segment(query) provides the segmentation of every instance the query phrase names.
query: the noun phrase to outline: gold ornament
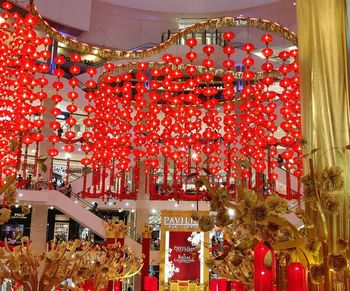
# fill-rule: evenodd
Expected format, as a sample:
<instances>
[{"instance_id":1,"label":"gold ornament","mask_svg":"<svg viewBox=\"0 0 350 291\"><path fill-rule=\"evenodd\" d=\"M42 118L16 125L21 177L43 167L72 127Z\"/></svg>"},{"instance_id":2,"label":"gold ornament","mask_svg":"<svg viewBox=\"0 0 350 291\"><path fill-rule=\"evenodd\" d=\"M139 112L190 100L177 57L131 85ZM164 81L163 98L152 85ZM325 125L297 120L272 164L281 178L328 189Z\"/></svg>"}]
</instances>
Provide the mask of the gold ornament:
<instances>
[{"instance_id":1,"label":"gold ornament","mask_svg":"<svg viewBox=\"0 0 350 291\"><path fill-rule=\"evenodd\" d=\"M240 18L227 17L212 19L195 24L188 27L173 35L167 40L160 44L148 49L135 51L129 50L116 50L98 47L79 42L67 36L63 35L49 25L40 14L32 1L30 4L30 10L31 14L37 17L39 27L52 38L59 42L63 43L67 47L85 54L90 54L98 56L102 58L113 60L121 60L142 59L157 54L175 44L182 38L195 32L202 30L224 27L240 27L255 28L276 34L291 42L292 44L297 45L297 38L296 34L287 28L277 23L266 20L255 18L248 18L238 17Z\"/></svg>"},{"instance_id":2,"label":"gold ornament","mask_svg":"<svg viewBox=\"0 0 350 291\"><path fill-rule=\"evenodd\" d=\"M48 291L64 283L63 290L75 290L75 286L83 283L89 279L93 279L94 290L97 290L105 285L110 280L123 280L136 274L142 269L142 260L136 258L130 249L119 244L112 244L105 247L101 247L77 240L73 242L58 242L53 241L47 249L45 253L39 254L35 253L35 247L29 242L28 238L22 238L22 245L15 247L11 252L5 240L5 247L0 248L0 281L7 279L12 281L12 283L19 282L22 284L25 290L40 291ZM74 286L68 286L67 279L73 280Z\"/></svg>"}]
</instances>

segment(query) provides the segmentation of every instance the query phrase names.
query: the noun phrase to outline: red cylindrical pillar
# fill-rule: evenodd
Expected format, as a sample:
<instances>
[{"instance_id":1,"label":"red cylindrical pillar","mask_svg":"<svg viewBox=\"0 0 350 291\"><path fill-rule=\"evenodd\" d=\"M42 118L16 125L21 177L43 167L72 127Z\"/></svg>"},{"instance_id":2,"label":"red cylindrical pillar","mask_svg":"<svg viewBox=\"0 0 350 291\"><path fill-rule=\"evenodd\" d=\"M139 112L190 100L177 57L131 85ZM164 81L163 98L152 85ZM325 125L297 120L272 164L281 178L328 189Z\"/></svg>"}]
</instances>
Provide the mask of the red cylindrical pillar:
<instances>
[{"instance_id":1,"label":"red cylindrical pillar","mask_svg":"<svg viewBox=\"0 0 350 291\"><path fill-rule=\"evenodd\" d=\"M142 234L142 254L144 255L143 266L141 270L141 290L143 291L145 290L150 291L151 289L151 283L149 284L145 284L145 280L149 275L150 255L151 230L150 232L149 228L148 224L145 224L143 233ZM147 287L148 285L148 289L146 289Z\"/></svg>"},{"instance_id":2,"label":"red cylindrical pillar","mask_svg":"<svg viewBox=\"0 0 350 291\"><path fill-rule=\"evenodd\" d=\"M254 290L257 291L272 291L273 289L273 281L272 268L269 268L265 265L264 260L268 252L271 252L271 256L273 257L273 255L272 251L265 245L261 242L260 241L254 249ZM273 262L273 258L272 259L272 264Z\"/></svg>"},{"instance_id":3,"label":"red cylindrical pillar","mask_svg":"<svg viewBox=\"0 0 350 291\"><path fill-rule=\"evenodd\" d=\"M227 287L228 283L227 285L227 280L222 278L218 280L218 291L227 291Z\"/></svg>"},{"instance_id":4,"label":"red cylindrical pillar","mask_svg":"<svg viewBox=\"0 0 350 291\"><path fill-rule=\"evenodd\" d=\"M210 280L210 291L217 291L218 281L218 279L214 278Z\"/></svg>"},{"instance_id":5,"label":"red cylindrical pillar","mask_svg":"<svg viewBox=\"0 0 350 291\"><path fill-rule=\"evenodd\" d=\"M232 281L231 286L231 290L234 291L244 291L244 287L243 283L234 281Z\"/></svg>"},{"instance_id":6,"label":"red cylindrical pillar","mask_svg":"<svg viewBox=\"0 0 350 291\"><path fill-rule=\"evenodd\" d=\"M296 262L290 264L287 269L288 277L288 291L292 291L296 290L301 291L307 291L307 283L306 272L305 267L300 263Z\"/></svg>"},{"instance_id":7,"label":"red cylindrical pillar","mask_svg":"<svg viewBox=\"0 0 350 291\"><path fill-rule=\"evenodd\" d=\"M125 238L127 230L127 226L124 223L124 221L119 221L116 234L116 242L123 246L125 245ZM122 282L120 281L109 281L107 291L122 291Z\"/></svg>"},{"instance_id":8,"label":"red cylindrical pillar","mask_svg":"<svg viewBox=\"0 0 350 291\"><path fill-rule=\"evenodd\" d=\"M150 280L151 278L150 286L151 284L151 289L149 290L153 291L157 291L158 289L158 281L156 277L151 277Z\"/></svg>"}]
</instances>

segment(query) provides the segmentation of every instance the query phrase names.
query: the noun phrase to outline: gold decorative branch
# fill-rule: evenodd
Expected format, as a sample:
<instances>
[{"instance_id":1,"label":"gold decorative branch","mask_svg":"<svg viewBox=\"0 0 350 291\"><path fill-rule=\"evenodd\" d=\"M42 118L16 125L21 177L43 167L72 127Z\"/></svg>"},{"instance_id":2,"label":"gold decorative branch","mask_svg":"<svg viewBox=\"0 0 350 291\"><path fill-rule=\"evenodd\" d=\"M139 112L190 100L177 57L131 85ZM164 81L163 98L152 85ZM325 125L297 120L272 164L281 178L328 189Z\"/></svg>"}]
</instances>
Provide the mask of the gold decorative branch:
<instances>
[{"instance_id":1,"label":"gold decorative branch","mask_svg":"<svg viewBox=\"0 0 350 291\"><path fill-rule=\"evenodd\" d=\"M18 281L24 286L26 290L41 291L47 291L59 285L65 284L65 290L75 290L75 286L82 284L88 279L92 279L94 284L94 290L97 290L105 285L110 280L122 280L135 275L141 270L143 263L141 259L137 259L130 249L119 244L113 244L101 247L77 240L73 242L62 242L58 243L54 241L47 248L46 252L41 254L36 253L33 246L27 238L22 238L22 244L11 250L5 241L5 247L0 248L0 283L5 279L11 280L13 284ZM73 285L67 285L66 280L71 278Z\"/></svg>"}]
</instances>

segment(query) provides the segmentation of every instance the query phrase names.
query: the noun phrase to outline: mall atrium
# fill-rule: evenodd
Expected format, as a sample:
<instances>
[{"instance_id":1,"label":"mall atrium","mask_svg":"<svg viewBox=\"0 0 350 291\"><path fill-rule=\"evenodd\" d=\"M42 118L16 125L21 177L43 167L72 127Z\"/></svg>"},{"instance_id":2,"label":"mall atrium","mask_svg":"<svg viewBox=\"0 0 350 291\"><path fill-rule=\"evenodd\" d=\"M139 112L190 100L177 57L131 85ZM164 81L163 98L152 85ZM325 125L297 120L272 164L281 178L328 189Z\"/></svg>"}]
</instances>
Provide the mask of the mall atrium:
<instances>
[{"instance_id":1,"label":"mall atrium","mask_svg":"<svg viewBox=\"0 0 350 291\"><path fill-rule=\"evenodd\" d=\"M72 290L101 291L226 291L230 290L281 291L350 291L350 124L348 58L350 51L350 0L194 0L190 1L132 0L0 0L0 197L0 290L30 291Z\"/></svg>"}]
</instances>

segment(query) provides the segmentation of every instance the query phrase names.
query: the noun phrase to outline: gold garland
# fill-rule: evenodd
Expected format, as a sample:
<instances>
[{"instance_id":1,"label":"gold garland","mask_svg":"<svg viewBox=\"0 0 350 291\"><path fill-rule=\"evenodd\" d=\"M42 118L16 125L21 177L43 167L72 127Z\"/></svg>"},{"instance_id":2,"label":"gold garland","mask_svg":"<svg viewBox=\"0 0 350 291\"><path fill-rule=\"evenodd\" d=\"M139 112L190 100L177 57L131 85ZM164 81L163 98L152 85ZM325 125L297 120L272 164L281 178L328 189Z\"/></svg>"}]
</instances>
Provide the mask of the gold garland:
<instances>
[{"instance_id":1,"label":"gold garland","mask_svg":"<svg viewBox=\"0 0 350 291\"><path fill-rule=\"evenodd\" d=\"M63 43L69 48L85 54L90 54L98 56L102 58L113 60L125 60L140 59L157 54L173 45L177 43L179 39L195 32L207 29L212 29L222 27L250 27L259 29L268 32L276 34L291 42L292 44L297 45L297 38L296 34L287 28L277 23L266 20L255 18L247 18L241 17L237 18L231 17L215 18L192 25L174 34L167 40L160 44L148 49L135 51L129 50L115 50L98 47L79 42L67 36L64 36L48 24L39 13L35 5L31 1L30 6L30 10L31 14L37 17L39 26L44 32L57 41Z\"/></svg>"},{"instance_id":2,"label":"gold garland","mask_svg":"<svg viewBox=\"0 0 350 291\"><path fill-rule=\"evenodd\" d=\"M110 71L106 71L101 74L98 79L98 83L102 82L105 77L109 75L117 75L121 73L133 71L138 70L138 66L139 62L130 62L116 65L114 69ZM243 80L243 72L238 72L228 71L223 69L219 69L211 68L209 70L203 66L198 66L198 65L194 67L196 67L199 73L203 73L209 71L215 76L220 77L226 73L229 72L233 74L236 80ZM164 62L146 62L149 69L162 68L166 63ZM253 80L260 80L268 75L264 72L256 72ZM171 64L167 64L174 69L178 69L183 71L190 65L183 64L176 66ZM283 76L279 71L275 70L271 73L269 73L269 76L276 78Z\"/></svg>"}]
</instances>

